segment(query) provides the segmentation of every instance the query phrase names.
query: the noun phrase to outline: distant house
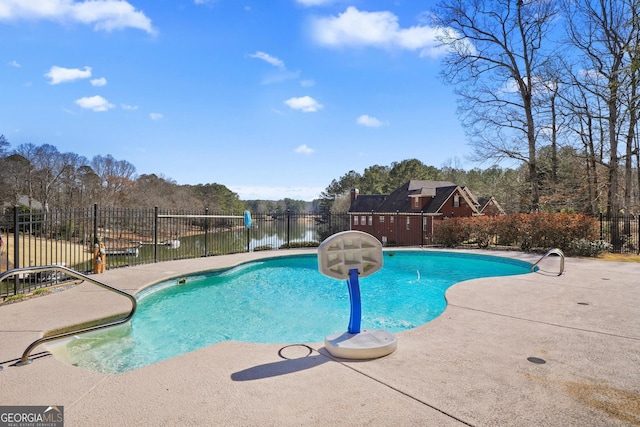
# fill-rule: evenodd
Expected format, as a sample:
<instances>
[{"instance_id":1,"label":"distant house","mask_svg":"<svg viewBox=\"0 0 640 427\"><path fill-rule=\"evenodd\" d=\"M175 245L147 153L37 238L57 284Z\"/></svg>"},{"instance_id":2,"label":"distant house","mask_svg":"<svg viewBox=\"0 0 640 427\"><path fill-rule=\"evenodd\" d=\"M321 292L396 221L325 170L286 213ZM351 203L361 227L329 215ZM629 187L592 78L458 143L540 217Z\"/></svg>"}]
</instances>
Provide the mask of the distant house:
<instances>
[{"instance_id":1,"label":"distant house","mask_svg":"<svg viewBox=\"0 0 640 427\"><path fill-rule=\"evenodd\" d=\"M459 186L449 181L435 181L411 180L388 195L360 195L357 189L351 190L351 204L349 210L351 229L366 232L375 236L384 244L411 245L422 245L430 242L437 222L450 217L468 217L476 215L497 215L505 213L494 198L478 200L468 188Z\"/></svg>"},{"instance_id":2,"label":"distant house","mask_svg":"<svg viewBox=\"0 0 640 427\"><path fill-rule=\"evenodd\" d=\"M486 198L479 198L480 213L485 215L492 216L505 215L505 211L493 196Z\"/></svg>"},{"instance_id":3,"label":"distant house","mask_svg":"<svg viewBox=\"0 0 640 427\"><path fill-rule=\"evenodd\" d=\"M21 195L18 197L17 204L18 206L29 207L29 197L26 195ZM41 202L34 199L32 199L31 204L32 209L37 210L42 210L43 206ZM2 210L5 211L9 208L13 208L14 204L5 201L2 205Z\"/></svg>"}]
</instances>

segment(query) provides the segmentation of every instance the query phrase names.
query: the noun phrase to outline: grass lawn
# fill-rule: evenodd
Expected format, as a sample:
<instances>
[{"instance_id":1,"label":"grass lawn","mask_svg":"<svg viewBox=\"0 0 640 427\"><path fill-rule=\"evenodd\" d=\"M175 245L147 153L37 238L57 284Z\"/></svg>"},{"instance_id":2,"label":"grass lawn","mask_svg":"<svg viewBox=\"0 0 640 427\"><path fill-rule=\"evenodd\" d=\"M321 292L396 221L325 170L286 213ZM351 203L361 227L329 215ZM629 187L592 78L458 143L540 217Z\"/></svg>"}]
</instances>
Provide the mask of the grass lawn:
<instances>
[{"instance_id":1,"label":"grass lawn","mask_svg":"<svg viewBox=\"0 0 640 427\"><path fill-rule=\"evenodd\" d=\"M20 257L20 266L32 266L47 265L55 263L64 263L65 266L70 267L88 261L92 258L92 253L87 250L86 246L79 244L75 244L65 241L55 240L30 236L25 236L25 238L20 240L20 245L19 249ZM2 254L0 262L0 272L4 272L9 268L13 268L14 252L14 236L11 234L3 236L5 243L4 247L8 254L8 259L11 263L7 267L7 253Z\"/></svg>"}]
</instances>

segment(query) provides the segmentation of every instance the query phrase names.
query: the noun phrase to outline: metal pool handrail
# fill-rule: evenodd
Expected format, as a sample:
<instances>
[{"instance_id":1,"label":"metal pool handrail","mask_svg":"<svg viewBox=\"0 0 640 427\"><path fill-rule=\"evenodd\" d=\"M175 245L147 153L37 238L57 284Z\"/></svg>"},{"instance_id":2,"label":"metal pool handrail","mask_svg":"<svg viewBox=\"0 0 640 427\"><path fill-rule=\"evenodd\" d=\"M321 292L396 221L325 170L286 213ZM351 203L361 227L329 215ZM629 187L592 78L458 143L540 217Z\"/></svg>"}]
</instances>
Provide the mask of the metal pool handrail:
<instances>
[{"instance_id":1,"label":"metal pool handrail","mask_svg":"<svg viewBox=\"0 0 640 427\"><path fill-rule=\"evenodd\" d=\"M137 307L137 302L134 296L76 271L63 266L56 265L28 267L9 270L0 274L0 283L6 278L19 274L29 274L47 271L56 271L68 276L84 281L86 281L126 297L131 301L132 308L129 314L121 319L88 327L73 330L43 337L33 342L27 347L22 356L20 361L16 363L16 366L23 366L31 363L29 356L35 347L43 343L71 336L79 333L83 333L97 330L119 325L128 322L133 316Z\"/></svg>"},{"instance_id":2,"label":"metal pool handrail","mask_svg":"<svg viewBox=\"0 0 640 427\"><path fill-rule=\"evenodd\" d=\"M537 267L539 263L549 256L552 255L556 255L560 256L560 270L558 274L558 276L562 275L564 272L564 266L565 256L561 249L556 248L548 250L533 266L532 266L530 271L532 272L536 271L536 267Z\"/></svg>"}]
</instances>

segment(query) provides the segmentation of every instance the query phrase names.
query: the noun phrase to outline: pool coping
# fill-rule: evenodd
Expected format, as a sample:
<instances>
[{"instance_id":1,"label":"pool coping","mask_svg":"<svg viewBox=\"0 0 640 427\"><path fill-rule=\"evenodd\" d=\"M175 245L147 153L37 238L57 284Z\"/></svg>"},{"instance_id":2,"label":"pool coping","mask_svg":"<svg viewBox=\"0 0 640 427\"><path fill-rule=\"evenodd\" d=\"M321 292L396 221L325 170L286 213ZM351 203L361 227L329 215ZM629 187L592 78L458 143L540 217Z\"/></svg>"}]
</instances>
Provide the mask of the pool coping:
<instances>
[{"instance_id":1,"label":"pool coping","mask_svg":"<svg viewBox=\"0 0 640 427\"><path fill-rule=\"evenodd\" d=\"M640 264L566 258L566 273L559 277L544 273L471 280L454 285L446 292L448 307L435 321L398 335L398 350L387 357L369 361L349 361L332 358L319 342L310 345L221 343L123 374L102 374L70 366L50 356L39 358L27 367L14 367L4 362L0 377L0 405L62 405L65 410L65 425L329 425L640 425L640 315ZM87 283L74 288L19 303L0 306L0 362L19 358L27 345L46 331L129 311L126 299ZM226 268L253 260L282 255L311 254L316 250L293 250L253 253L168 262L110 270L96 278L132 294L151 285L192 272ZM535 263L540 256L510 251L455 251L512 258ZM549 258L550 269L557 268Z\"/></svg>"}]
</instances>

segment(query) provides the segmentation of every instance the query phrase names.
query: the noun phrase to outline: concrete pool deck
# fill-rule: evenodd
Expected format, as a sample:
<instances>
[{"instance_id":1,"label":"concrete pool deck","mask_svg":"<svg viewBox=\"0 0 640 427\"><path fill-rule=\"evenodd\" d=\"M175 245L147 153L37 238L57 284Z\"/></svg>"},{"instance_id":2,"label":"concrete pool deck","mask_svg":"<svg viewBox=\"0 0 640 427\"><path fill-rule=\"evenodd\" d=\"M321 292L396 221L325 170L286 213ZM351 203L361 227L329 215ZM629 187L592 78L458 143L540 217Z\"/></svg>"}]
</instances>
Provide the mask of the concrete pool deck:
<instances>
[{"instance_id":1,"label":"concrete pool deck","mask_svg":"<svg viewBox=\"0 0 640 427\"><path fill-rule=\"evenodd\" d=\"M331 358L320 343L304 345L223 342L123 374L102 374L71 366L47 354L27 366L11 366L31 342L50 331L129 311L130 303L124 298L86 282L74 288L14 304L0 305L0 405L64 406L65 426L280 426L284 425L351 426L462 426L619 426L640 425L640 264L566 258L566 273L559 277L542 272L516 276L472 280L454 285L447 292L448 307L440 317L424 325L398 334L398 350L388 356L370 361L350 361ZM275 251L184 260L110 270L94 278L133 294L145 286L192 272L223 268L260 257L274 256ZM514 252L466 251L536 262L539 256ZM548 257L542 269L557 272L558 257ZM298 249L284 254L316 253ZM35 348L34 356L46 350L46 345Z\"/></svg>"}]
</instances>

